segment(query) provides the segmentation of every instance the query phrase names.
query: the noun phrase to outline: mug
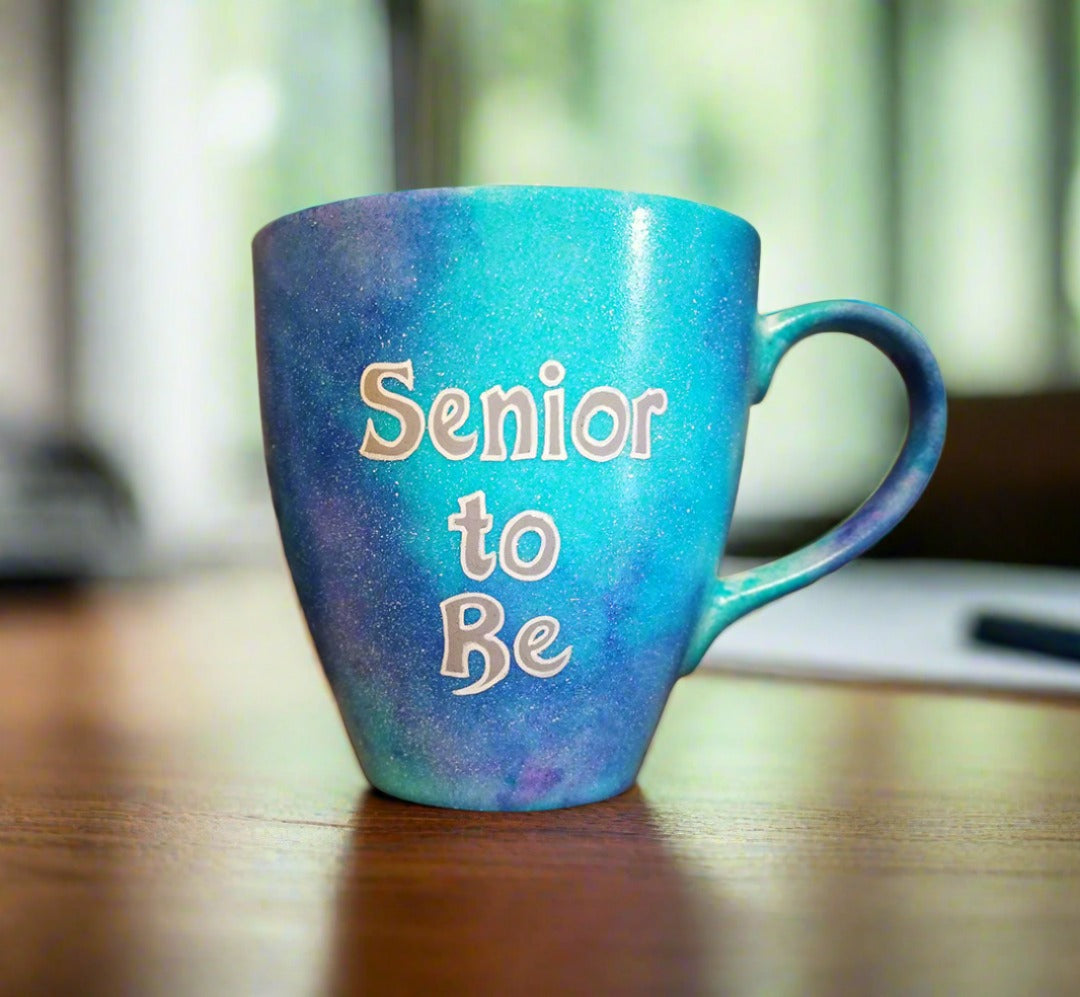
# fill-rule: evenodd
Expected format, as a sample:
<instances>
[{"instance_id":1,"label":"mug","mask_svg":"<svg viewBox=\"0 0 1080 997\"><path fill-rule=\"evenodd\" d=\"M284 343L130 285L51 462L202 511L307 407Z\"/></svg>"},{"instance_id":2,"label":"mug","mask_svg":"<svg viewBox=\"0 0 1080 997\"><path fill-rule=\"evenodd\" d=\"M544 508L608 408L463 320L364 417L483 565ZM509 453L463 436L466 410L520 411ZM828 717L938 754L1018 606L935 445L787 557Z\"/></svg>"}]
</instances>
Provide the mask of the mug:
<instances>
[{"instance_id":1,"label":"mug","mask_svg":"<svg viewBox=\"0 0 1080 997\"><path fill-rule=\"evenodd\" d=\"M258 359L266 462L281 536L300 604L362 769L372 785L400 799L480 811L549 809L602 800L632 786L672 686L695 667L720 631L746 613L833 571L883 537L918 499L937 461L944 438L946 399L938 367L918 331L891 311L858 301L826 301L759 316L756 309L760 240L750 223L716 208L664 196L581 188L498 186L410 191L364 197L304 210L269 223L253 239ZM908 435L895 464L873 495L845 522L797 553L728 577L717 576L739 480L750 407L763 398L779 359L797 342L822 330L850 333L877 346L900 370L911 404Z\"/></svg>"}]
</instances>

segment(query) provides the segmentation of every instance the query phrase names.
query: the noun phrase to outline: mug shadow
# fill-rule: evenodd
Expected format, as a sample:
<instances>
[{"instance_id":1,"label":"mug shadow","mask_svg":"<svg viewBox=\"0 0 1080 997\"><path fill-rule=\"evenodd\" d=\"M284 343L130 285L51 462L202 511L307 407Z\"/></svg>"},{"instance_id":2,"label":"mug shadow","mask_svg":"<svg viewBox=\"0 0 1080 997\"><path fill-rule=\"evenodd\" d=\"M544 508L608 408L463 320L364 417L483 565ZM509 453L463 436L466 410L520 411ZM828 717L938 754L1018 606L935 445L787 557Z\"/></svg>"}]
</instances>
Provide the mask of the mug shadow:
<instances>
[{"instance_id":1,"label":"mug shadow","mask_svg":"<svg viewBox=\"0 0 1080 997\"><path fill-rule=\"evenodd\" d=\"M329 989L336 993L698 992L705 989L705 939L690 883L669 850L642 793L636 787L610 801L567 810L536 813L477 813L434 809L401 802L371 790L361 796L353 816L354 829L339 878Z\"/></svg>"}]
</instances>

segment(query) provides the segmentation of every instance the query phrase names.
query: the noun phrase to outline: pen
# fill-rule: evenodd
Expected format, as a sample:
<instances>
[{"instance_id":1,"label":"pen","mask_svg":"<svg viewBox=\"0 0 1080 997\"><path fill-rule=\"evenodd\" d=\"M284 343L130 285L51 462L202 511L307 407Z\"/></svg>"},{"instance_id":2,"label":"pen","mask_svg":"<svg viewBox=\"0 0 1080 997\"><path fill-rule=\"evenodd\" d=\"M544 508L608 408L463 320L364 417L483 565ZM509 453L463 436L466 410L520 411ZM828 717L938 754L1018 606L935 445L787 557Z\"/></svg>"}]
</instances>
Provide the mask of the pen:
<instances>
[{"instance_id":1,"label":"pen","mask_svg":"<svg viewBox=\"0 0 1080 997\"><path fill-rule=\"evenodd\" d=\"M987 611L977 614L973 619L970 633L973 640L978 643L1027 652L1060 659L1064 662L1080 662L1080 628L1003 613Z\"/></svg>"}]
</instances>

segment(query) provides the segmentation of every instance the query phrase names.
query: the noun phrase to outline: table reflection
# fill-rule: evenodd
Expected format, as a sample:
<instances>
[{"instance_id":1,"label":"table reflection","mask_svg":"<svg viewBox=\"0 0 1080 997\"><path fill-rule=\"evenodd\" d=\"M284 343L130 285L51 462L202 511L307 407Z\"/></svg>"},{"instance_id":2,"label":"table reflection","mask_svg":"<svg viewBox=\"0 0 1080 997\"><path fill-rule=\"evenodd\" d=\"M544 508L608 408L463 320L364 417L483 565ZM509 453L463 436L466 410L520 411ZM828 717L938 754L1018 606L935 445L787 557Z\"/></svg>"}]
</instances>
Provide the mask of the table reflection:
<instances>
[{"instance_id":1,"label":"table reflection","mask_svg":"<svg viewBox=\"0 0 1080 997\"><path fill-rule=\"evenodd\" d=\"M636 788L611 801L587 807L546 813L482 814L416 807L369 791L359 799L338 898L332 991L377 992L392 985L396 992L452 991L502 993L527 989L538 992L693 992L703 985L705 969L703 934L684 875L669 850L642 793Z\"/></svg>"}]
</instances>

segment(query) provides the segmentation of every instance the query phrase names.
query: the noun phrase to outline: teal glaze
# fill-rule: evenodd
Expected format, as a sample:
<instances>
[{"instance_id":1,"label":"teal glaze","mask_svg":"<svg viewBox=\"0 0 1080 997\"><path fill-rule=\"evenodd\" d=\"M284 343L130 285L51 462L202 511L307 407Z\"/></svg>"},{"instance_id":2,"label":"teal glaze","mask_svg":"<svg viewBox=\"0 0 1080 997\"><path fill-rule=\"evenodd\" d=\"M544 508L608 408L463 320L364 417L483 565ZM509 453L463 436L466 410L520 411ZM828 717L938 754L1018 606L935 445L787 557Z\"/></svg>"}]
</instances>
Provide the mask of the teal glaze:
<instances>
[{"instance_id":1,"label":"teal glaze","mask_svg":"<svg viewBox=\"0 0 1080 997\"><path fill-rule=\"evenodd\" d=\"M374 786L408 800L471 809L542 809L600 800L632 785L672 684L695 666L719 630L743 614L834 569L884 535L916 500L936 462L944 434L944 392L934 360L913 327L886 310L858 302L828 302L757 317L758 235L748 223L721 210L670 198L590 189L495 187L407 192L350 200L289 215L262 229L254 243L260 387L268 470L285 550L310 630L363 769ZM780 356L802 337L827 329L857 334L885 351L902 372L911 399L912 429L897 464L876 494L846 523L801 552L734 578L717 579L740 473L749 407L763 396ZM477 452L455 461L434 447L429 421L412 455L389 461L362 455L370 431L391 442L405 423L360 396L363 372L410 361L413 386L387 378L384 389L430 413L440 390L460 387L472 407L458 434L478 433ZM491 552L511 517L533 510L549 518L560 538L551 572L532 580L512 576L498 560L488 575L469 577L451 517L478 491L493 522L484 542ZM630 402L652 389L666 392L667 410L651 414L650 456L631 456L632 438L612 460L592 460L573 444L574 409L587 390L614 387ZM521 385L537 411L539 452L553 426L565 424L566 460L483 459L482 394ZM477 693L493 657L474 652L447 673L444 603L468 591L497 602L510 664L500 679ZM514 635L537 616L554 618L560 630L541 657L571 648L569 661L546 677L513 657ZM565 391L565 419L544 420L547 392ZM517 550L526 563L539 553L538 535L526 532ZM566 371L555 387L539 376L551 360ZM614 424L602 413L588 425L602 438ZM520 427L512 414L504 426L509 451Z\"/></svg>"}]
</instances>

